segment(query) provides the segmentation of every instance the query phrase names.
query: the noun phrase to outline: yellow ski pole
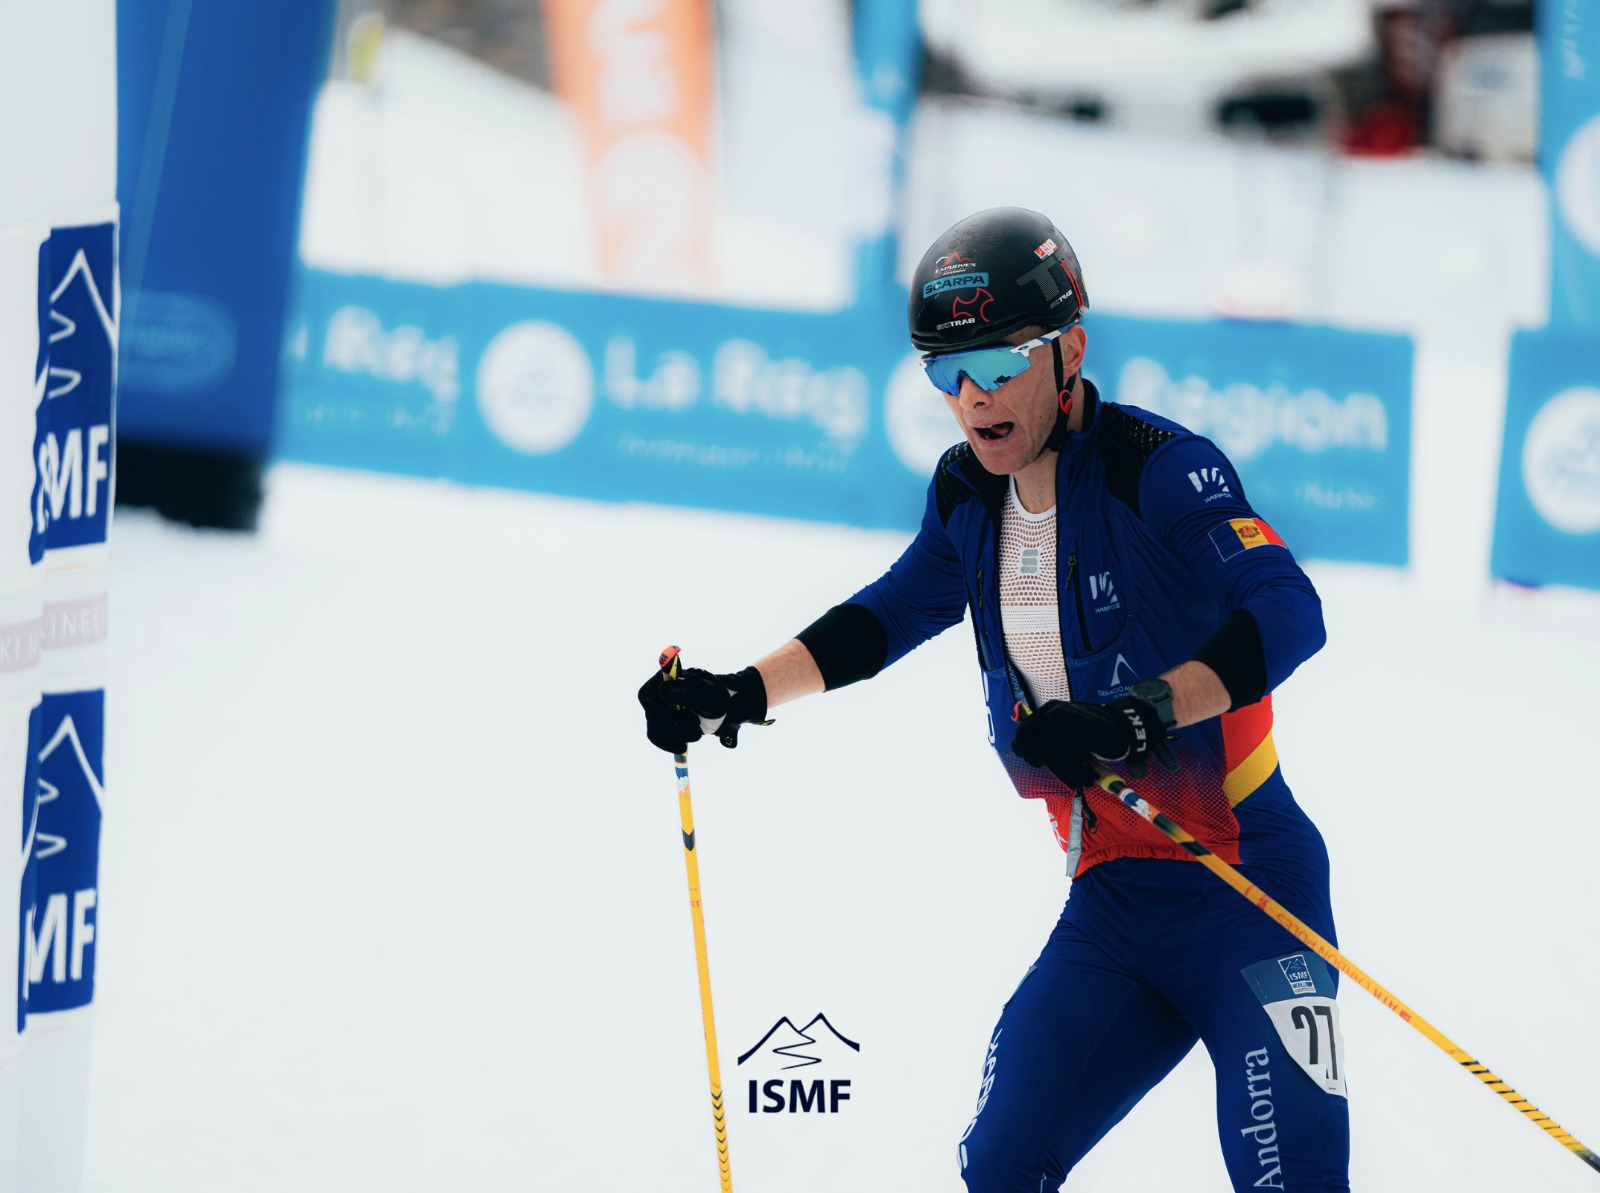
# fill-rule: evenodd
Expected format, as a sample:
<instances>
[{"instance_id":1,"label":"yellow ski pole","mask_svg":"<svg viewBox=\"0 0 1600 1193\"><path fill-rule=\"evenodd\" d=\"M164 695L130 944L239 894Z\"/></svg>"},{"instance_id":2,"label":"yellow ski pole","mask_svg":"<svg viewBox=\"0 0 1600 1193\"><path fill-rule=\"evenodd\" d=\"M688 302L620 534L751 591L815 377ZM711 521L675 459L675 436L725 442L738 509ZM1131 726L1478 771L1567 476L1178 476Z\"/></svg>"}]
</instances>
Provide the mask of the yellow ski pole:
<instances>
[{"instance_id":1,"label":"yellow ski pole","mask_svg":"<svg viewBox=\"0 0 1600 1193\"><path fill-rule=\"evenodd\" d=\"M732 1193L725 1112L715 1031L699 873L686 754L674 754L675 770L697 963L705 1042L722 1193ZM679 647L670 646L661 653L658 665L668 678L679 678Z\"/></svg>"},{"instance_id":2,"label":"yellow ski pole","mask_svg":"<svg viewBox=\"0 0 1600 1193\"><path fill-rule=\"evenodd\" d=\"M1600 1156L1572 1136L1509 1085L1343 955L1336 948L1192 836L1188 831L1152 806L1118 776L1101 767L1099 786L1172 840L1331 965L1346 974L1450 1056L1534 1124L1593 1169L1600 1171Z\"/></svg>"}]
</instances>

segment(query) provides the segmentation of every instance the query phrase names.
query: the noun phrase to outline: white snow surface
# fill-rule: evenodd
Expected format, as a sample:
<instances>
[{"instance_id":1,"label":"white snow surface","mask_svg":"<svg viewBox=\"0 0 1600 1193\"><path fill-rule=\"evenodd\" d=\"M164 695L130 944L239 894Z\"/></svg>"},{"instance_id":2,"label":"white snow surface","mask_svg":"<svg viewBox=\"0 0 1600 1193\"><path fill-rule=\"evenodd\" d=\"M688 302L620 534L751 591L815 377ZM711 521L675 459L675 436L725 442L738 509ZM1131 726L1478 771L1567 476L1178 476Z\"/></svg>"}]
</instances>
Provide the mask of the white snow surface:
<instances>
[{"instance_id":1,"label":"white snow surface","mask_svg":"<svg viewBox=\"0 0 1600 1193\"><path fill-rule=\"evenodd\" d=\"M195 532L132 513L117 524L96 1052L85 1188L97 1192L400 1190L711 1191L718 1181L671 760L645 743L634 692L669 641L694 665L735 670L765 652L888 565L907 536L731 515L594 503L281 464L257 537ZM1057 917L1068 887L1043 809L1016 798L988 746L969 629L956 628L869 683L779 709L773 727L747 729L739 749L691 748L693 795L735 1187L750 1193L960 1189L954 1144L971 1115L991 1024ZM1593 992L1600 985L1593 677L1600 668L1600 596L1428 586L1388 569L1313 564L1331 639L1277 694L1277 738L1288 780L1329 841L1341 941L1350 957L1589 1144L1600 1145ZM1368 994L1348 981L1341 992L1354 1132L1354 1189L1588 1191L1595 1177ZM1068 1189L1224 1191L1207 1057L1198 1050L1081 1164ZM749 1114L738 1057L784 1016L801 1025L820 1012L861 1051L828 1061L853 1087L839 1114Z\"/></svg>"}]
</instances>

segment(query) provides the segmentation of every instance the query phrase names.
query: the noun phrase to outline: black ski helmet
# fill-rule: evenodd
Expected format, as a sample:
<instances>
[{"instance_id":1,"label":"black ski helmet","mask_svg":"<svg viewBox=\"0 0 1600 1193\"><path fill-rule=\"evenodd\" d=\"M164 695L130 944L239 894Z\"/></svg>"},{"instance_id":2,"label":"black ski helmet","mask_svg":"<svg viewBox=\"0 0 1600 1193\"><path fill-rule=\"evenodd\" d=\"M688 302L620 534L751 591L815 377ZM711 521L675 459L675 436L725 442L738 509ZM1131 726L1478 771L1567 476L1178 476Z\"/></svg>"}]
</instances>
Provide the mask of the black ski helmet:
<instances>
[{"instance_id":1,"label":"black ski helmet","mask_svg":"<svg viewBox=\"0 0 1600 1193\"><path fill-rule=\"evenodd\" d=\"M1071 324L1089 305L1081 268L1067 239L1046 216L1024 208L1004 207L985 210L959 221L934 241L922 258L912 279L908 314L912 344L923 353L944 353L994 345L1021 328L1037 325L1049 330Z\"/></svg>"}]
</instances>

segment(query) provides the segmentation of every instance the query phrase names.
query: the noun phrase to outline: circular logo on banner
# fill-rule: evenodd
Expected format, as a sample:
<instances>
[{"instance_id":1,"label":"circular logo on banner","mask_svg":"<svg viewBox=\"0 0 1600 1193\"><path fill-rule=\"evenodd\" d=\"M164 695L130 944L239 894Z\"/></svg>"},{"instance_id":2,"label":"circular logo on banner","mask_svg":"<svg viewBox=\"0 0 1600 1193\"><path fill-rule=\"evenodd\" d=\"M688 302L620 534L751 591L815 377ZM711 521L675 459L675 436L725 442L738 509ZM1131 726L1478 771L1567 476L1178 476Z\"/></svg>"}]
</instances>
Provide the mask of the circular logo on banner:
<instances>
[{"instance_id":1,"label":"circular logo on banner","mask_svg":"<svg viewBox=\"0 0 1600 1193\"><path fill-rule=\"evenodd\" d=\"M494 435L507 446L525 454L538 455L554 452L573 442L588 420L594 401L594 374L590 359L578 341L566 330L550 322L528 321L515 324L497 334L485 350L476 373L476 393L480 411Z\"/></svg>"},{"instance_id":2,"label":"circular logo on banner","mask_svg":"<svg viewBox=\"0 0 1600 1193\"><path fill-rule=\"evenodd\" d=\"M1524 484L1536 511L1555 529L1578 536L1600 530L1600 388L1573 387L1556 394L1542 407L1529 427L1521 455Z\"/></svg>"},{"instance_id":3,"label":"circular logo on banner","mask_svg":"<svg viewBox=\"0 0 1600 1193\"><path fill-rule=\"evenodd\" d=\"M1592 253L1600 256L1600 115L1581 125L1568 141L1558 161L1555 177L1556 206L1562 219L1582 245Z\"/></svg>"},{"instance_id":4,"label":"circular logo on banner","mask_svg":"<svg viewBox=\"0 0 1600 1193\"><path fill-rule=\"evenodd\" d=\"M927 379L918 355L905 356L892 372L887 384L884 415L887 437L896 456L910 471L925 478L930 475L943 454L961 435L941 395Z\"/></svg>"}]
</instances>

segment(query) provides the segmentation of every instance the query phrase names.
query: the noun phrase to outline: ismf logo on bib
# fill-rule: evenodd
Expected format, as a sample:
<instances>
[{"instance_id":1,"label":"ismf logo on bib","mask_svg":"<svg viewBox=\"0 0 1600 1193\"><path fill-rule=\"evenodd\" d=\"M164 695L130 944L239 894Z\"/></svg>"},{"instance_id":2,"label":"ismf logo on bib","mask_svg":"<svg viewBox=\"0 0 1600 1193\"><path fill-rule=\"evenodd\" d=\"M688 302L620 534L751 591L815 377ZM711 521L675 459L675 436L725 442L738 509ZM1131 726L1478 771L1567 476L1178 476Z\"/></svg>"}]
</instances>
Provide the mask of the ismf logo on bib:
<instances>
[{"instance_id":1,"label":"ismf logo on bib","mask_svg":"<svg viewBox=\"0 0 1600 1193\"><path fill-rule=\"evenodd\" d=\"M1259 999L1290 1056L1326 1093L1346 1097L1345 1058L1334 984L1329 970L1322 960L1310 952L1298 952L1254 964L1240 971Z\"/></svg>"}]
</instances>

